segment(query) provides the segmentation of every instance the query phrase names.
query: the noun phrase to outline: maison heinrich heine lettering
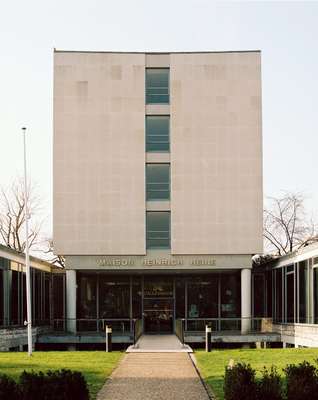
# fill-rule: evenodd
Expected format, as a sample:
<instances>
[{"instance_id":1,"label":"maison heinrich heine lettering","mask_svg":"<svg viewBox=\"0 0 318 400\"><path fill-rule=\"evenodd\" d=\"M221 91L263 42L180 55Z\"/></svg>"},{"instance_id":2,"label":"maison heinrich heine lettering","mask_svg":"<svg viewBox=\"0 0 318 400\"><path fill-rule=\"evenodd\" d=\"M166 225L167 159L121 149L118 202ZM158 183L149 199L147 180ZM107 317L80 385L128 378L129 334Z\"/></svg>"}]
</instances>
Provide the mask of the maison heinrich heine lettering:
<instances>
[{"instance_id":1,"label":"maison heinrich heine lettering","mask_svg":"<svg viewBox=\"0 0 318 400\"><path fill-rule=\"evenodd\" d=\"M107 257L103 258L98 258L97 263L100 267L115 266L133 266L141 262L142 266L172 266L183 265L187 263L194 266L216 266L216 260L211 258L207 259L203 258L197 258L188 260L183 258L145 258L141 260L132 258L118 258Z\"/></svg>"}]
</instances>

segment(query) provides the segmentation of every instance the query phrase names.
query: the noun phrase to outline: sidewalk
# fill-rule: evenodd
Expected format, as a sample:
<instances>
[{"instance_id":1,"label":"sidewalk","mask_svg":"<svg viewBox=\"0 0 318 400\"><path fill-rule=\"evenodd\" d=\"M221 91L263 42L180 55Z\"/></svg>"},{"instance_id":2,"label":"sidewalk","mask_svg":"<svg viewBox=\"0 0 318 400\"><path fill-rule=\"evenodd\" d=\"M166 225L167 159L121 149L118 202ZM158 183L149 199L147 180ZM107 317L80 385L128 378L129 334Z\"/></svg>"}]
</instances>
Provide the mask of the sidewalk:
<instances>
[{"instance_id":1,"label":"sidewalk","mask_svg":"<svg viewBox=\"0 0 318 400\"><path fill-rule=\"evenodd\" d=\"M104 386L98 395L97 400L199 400L209 400L209 397L187 353L126 353L123 359Z\"/></svg>"}]
</instances>

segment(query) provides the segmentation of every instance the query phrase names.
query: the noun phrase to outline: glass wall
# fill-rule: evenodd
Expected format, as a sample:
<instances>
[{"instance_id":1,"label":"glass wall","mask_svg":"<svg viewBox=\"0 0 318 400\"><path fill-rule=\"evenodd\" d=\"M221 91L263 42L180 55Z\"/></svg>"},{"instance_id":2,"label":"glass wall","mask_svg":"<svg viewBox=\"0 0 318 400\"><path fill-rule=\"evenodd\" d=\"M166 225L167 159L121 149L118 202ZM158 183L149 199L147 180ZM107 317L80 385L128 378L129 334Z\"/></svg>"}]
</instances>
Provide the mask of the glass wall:
<instances>
[{"instance_id":1,"label":"glass wall","mask_svg":"<svg viewBox=\"0 0 318 400\"><path fill-rule=\"evenodd\" d=\"M272 279L273 309L273 318L275 322L282 323L318 323L318 269L314 263L315 258L309 258L298 262L292 263L288 265L272 269ZM270 290L270 280L267 278L267 296L269 296ZM258 294L254 293L255 300ZM266 276L269 276L267 271Z\"/></svg>"},{"instance_id":2,"label":"glass wall","mask_svg":"<svg viewBox=\"0 0 318 400\"><path fill-rule=\"evenodd\" d=\"M107 319L110 318L130 318L130 279L128 276L122 277L115 277L104 275L100 275L99 280L99 318Z\"/></svg>"},{"instance_id":3,"label":"glass wall","mask_svg":"<svg viewBox=\"0 0 318 400\"><path fill-rule=\"evenodd\" d=\"M132 321L136 318L143 318L145 330L149 332L173 332L174 318L185 318L187 330L205 330L205 319L215 319L211 322L216 330L237 328L241 310L241 295L240 272L217 273L188 276L176 276L152 275L136 276L110 275L96 272L86 273L77 271L78 293L78 318L84 319L78 327L79 330L102 330L104 321L112 325L114 331L126 331L132 328ZM220 318L226 319L221 325ZM234 322L227 319L237 319Z\"/></svg>"},{"instance_id":4,"label":"glass wall","mask_svg":"<svg viewBox=\"0 0 318 400\"><path fill-rule=\"evenodd\" d=\"M265 308L266 302L265 276L264 274L263 274L253 274L253 291L254 295L253 302L253 317L264 317L266 314Z\"/></svg>"},{"instance_id":5,"label":"glass wall","mask_svg":"<svg viewBox=\"0 0 318 400\"><path fill-rule=\"evenodd\" d=\"M214 318L218 317L218 292L219 288L218 281L218 275L208 275L204 276L196 277L189 281L187 289L188 291L188 303L187 307L188 313L188 318Z\"/></svg>"},{"instance_id":6,"label":"glass wall","mask_svg":"<svg viewBox=\"0 0 318 400\"><path fill-rule=\"evenodd\" d=\"M0 289L1 326L24 326L24 322L27 318L26 299L26 277L24 265L8 259L0 258L0 272L1 276ZM61 297L53 296L53 274L49 272L31 267L30 270L31 294L32 316L32 321L34 326L43 325L50 325L53 315L53 300L60 301ZM62 317L64 317L64 311Z\"/></svg>"},{"instance_id":7,"label":"glass wall","mask_svg":"<svg viewBox=\"0 0 318 400\"><path fill-rule=\"evenodd\" d=\"M307 291L308 291L307 287L308 277L307 279L308 271L308 264L307 260L303 261L298 264L298 277L299 287L298 291L299 301L298 300L299 305L299 309L298 322L302 323L306 323L307 321L308 314L307 305Z\"/></svg>"}]
</instances>

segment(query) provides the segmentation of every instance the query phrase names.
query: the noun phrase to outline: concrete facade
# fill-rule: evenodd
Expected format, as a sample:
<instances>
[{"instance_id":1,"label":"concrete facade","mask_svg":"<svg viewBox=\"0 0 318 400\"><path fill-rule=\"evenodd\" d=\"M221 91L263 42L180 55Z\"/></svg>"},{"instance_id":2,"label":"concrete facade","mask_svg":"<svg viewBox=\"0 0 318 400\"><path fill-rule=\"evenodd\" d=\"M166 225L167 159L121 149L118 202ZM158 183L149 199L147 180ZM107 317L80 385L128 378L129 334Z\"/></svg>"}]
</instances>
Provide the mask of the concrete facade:
<instances>
[{"instance_id":1,"label":"concrete facade","mask_svg":"<svg viewBox=\"0 0 318 400\"><path fill-rule=\"evenodd\" d=\"M145 254L145 177L144 173L145 155L144 117L145 111L145 80L144 76L145 54L84 53L72 52L55 52L54 59L54 197L53 201L54 229L54 249L57 254Z\"/></svg>"},{"instance_id":2,"label":"concrete facade","mask_svg":"<svg viewBox=\"0 0 318 400\"><path fill-rule=\"evenodd\" d=\"M172 254L254 254L262 251L262 147L261 124L261 86L260 53L256 52L248 53L171 54L170 66L171 76L171 183Z\"/></svg>"},{"instance_id":3,"label":"concrete facade","mask_svg":"<svg viewBox=\"0 0 318 400\"><path fill-rule=\"evenodd\" d=\"M80 292L85 306L79 307L82 318L96 318L97 325L110 315L108 302L98 299L108 290L105 275L116 274L129 277L130 283L139 278L141 298L139 318L145 320L144 305L150 308L148 315L152 315L160 305L166 309L166 321L171 320L173 333L177 310L176 284L182 286L185 318L198 318L205 313L202 299L191 286L192 275L196 281L204 280L204 274L210 273L208 285L217 282L217 318L245 317L242 330L245 334L250 328L251 306L251 256L262 251L262 157L261 104L261 59L259 51L243 52L145 53L71 52L55 51L54 58L54 203L53 224L55 253L66 255L67 326L69 332L76 333L75 319L79 314L77 297ZM169 235L170 248L146 249L147 239L146 214L150 212L168 211L170 220ZM169 164L169 200L146 200L146 163ZM169 116L169 151L146 151L146 116ZM168 101L151 104L147 100L146 76L148 68L168 68ZM167 290L171 299L164 305L158 297L152 304L143 290L146 274L158 274L154 279L170 274L171 290ZM88 297L77 285L85 274L94 274L95 284L91 284ZM133 298L131 294L129 315L131 327L133 322ZM228 274L232 286L227 288L225 280L220 277L222 273ZM193 291L195 298L188 304L188 288ZM96 289L101 283L104 289Z\"/></svg>"},{"instance_id":4,"label":"concrete facade","mask_svg":"<svg viewBox=\"0 0 318 400\"><path fill-rule=\"evenodd\" d=\"M261 133L261 77L259 52L201 53L175 53L167 54L54 52L54 246L56 254L73 255L145 255L145 212L154 206L145 202L145 159L149 162L167 162L167 156L171 164L171 254L248 254L262 252L262 156ZM145 154L145 115L169 114L171 119L170 130L171 145L170 154ZM145 105L145 67L170 67L170 105Z\"/></svg>"}]
</instances>

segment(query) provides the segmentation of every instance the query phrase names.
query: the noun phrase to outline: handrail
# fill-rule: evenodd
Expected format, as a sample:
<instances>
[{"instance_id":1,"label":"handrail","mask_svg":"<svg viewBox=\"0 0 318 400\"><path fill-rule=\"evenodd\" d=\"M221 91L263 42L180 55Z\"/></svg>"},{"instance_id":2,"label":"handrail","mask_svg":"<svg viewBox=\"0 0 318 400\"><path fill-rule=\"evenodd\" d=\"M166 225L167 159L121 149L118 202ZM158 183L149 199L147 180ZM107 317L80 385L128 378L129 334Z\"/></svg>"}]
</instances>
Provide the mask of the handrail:
<instances>
[{"instance_id":1,"label":"handrail","mask_svg":"<svg viewBox=\"0 0 318 400\"><path fill-rule=\"evenodd\" d=\"M142 319L134 319L133 322L133 345L135 346L138 340L142 334Z\"/></svg>"},{"instance_id":2,"label":"handrail","mask_svg":"<svg viewBox=\"0 0 318 400\"><path fill-rule=\"evenodd\" d=\"M189 318L185 319L185 332L205 332L205 326L208 325L212 328L212 332L239 331L243 330L246 332L258 332L267 333L272 331L272 319L267 317L226 317L222 318Z\"/></svg>"},{"instance_id":3,"label":"handrail","mask_svg":"<svg viewBox=\"0 0 318 400\"><path fill-rule=\"evenodd\" d=\"M184 335L184 319L176 319L175 324L175 331L176 335L179 339L183 346L185 344Z\"/></svg>"}]
</instances>

